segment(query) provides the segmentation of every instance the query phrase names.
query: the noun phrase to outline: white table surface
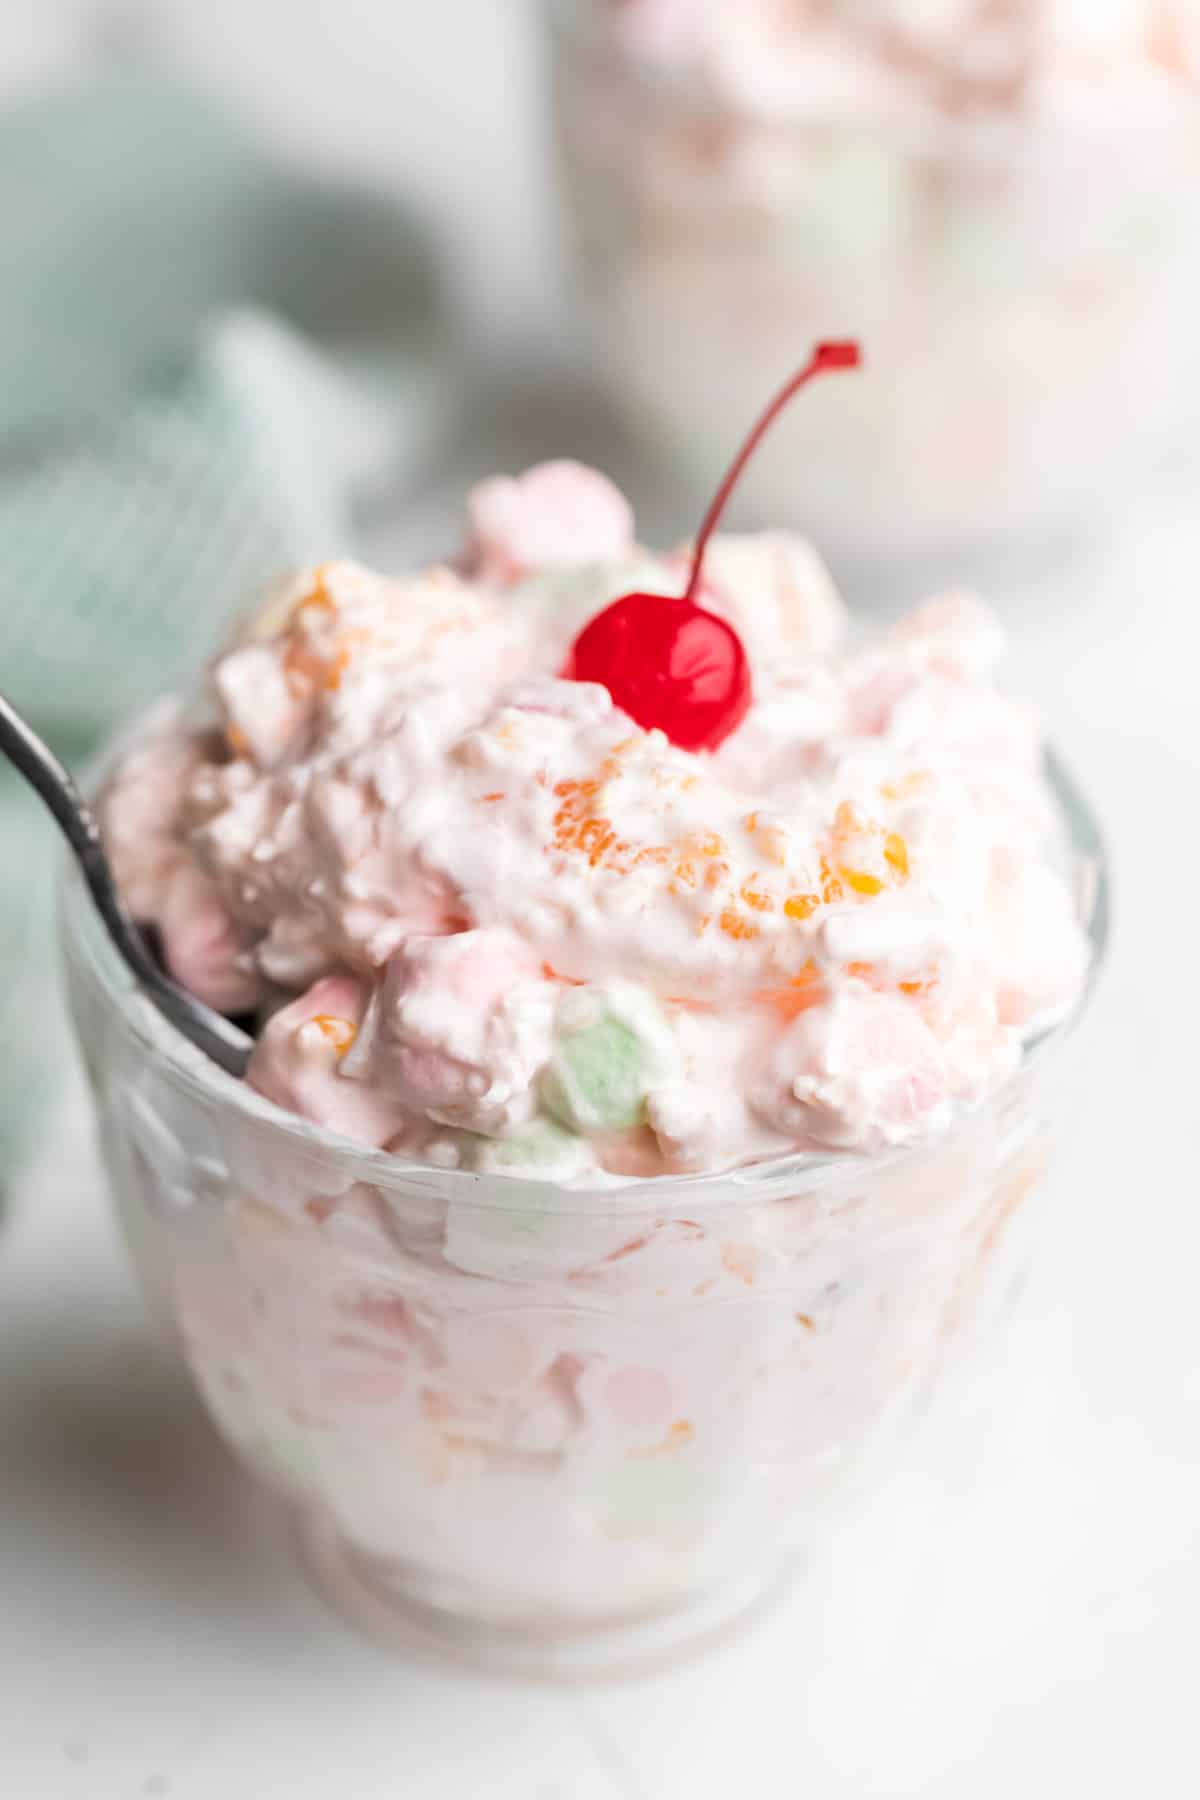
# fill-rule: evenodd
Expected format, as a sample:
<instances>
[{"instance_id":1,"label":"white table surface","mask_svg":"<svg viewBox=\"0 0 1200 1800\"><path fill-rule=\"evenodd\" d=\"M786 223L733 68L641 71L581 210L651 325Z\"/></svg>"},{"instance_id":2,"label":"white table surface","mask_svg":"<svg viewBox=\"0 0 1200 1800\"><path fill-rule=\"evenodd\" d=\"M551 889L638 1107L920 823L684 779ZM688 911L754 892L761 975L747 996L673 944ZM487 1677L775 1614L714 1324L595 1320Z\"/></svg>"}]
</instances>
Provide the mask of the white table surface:
<instances>
[{"instance_id":1,"label":"white table surface","mask_svg":"<svg viewBox=\"0 0 1200 1800\"><path fill-rule=\"evenodd\" d=\"M1188 1797L1200 1789L1193 1696L1200 1595L1200 1372L1196 1320L1198 1118L1194 1036L1198 752L1196 722L1200 524L1159 505L1092 562L1007 602L1019 676L1049 710L1060 742L1102 804L1118 870L1118 933L1086 1045L1090 1066L1084 1121L1058 1178L1058 1202L985 1437L969 1410L951 1413L840 1542L826 1566L770 1618L692 1666L644 1682L577 1689L526 1686L425 1665L360 1642L320 1607L297 1573L277 1517L236 1476L178 1373L152 1350L101 1199L80 1095L68 1096L0 1236L0 1794L19 1800L386 1800L479 1794L491 1800L705 1800L734 1793L779 1800L1009 1800L1011 1794Z\"/></svg>"},{"instance_id":2,"label":"white table surface","mask_svg":"<svg viewBox=\"0 0 1200 1800\"><path fill-rule=\"evenodd\" d=\"M1196 897L1200 890L1200 520L1165 502L1130 519L1090 563L1004 594L1017 650L1012 679L1033 693L1106 819L1117 867L1117 940L1087 1040L1091 1068L1082 1130L1059 1176L1058 1203L985 1439L966 1404L926 1440L814 1577L770 1618L697 1664L646 1682L576 1690L519 1686L383 1655L327 1615L299 1578L277 1518L236 1476L179 1374L152 1349L101 1198L81 1094L69 1092L0 1229L0 1800L474 1800L728 1800L1010 1800L1010 1796L1173 1800L1200 1793L1194 1690L1200 1595L1200 1352L1197 1348L1198 1157ZM447 0L422 12L425 58L415 69L396 34L414 15L378 0L296 9L289 0L46 1L0 17L0 72L31 80L73 55L79 23L120 14L161 25L170 54L230 86L286 138L295 121L350 163L392 170L443 207L443 241L478 328L497 337L537 312L551 255L526 61L512 58L504 20L526 15L529 0ZM391 551L433 541L450 506L393 525ZM539 414L537 451L578 447ZM479 142L491 144L481 188Z\"/></svg>"}]
</instances>

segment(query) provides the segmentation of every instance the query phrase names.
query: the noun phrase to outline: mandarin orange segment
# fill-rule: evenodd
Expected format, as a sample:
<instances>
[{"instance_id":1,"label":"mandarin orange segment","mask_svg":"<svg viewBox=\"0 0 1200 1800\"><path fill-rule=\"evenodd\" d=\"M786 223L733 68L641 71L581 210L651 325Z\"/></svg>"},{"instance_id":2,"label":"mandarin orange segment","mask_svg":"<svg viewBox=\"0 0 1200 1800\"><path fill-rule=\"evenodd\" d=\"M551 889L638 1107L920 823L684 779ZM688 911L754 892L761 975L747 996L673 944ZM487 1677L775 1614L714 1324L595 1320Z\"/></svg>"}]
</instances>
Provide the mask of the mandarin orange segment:
<instances>
[{"instance_id":1,"label":"mandarin orange segment","mask_svg":"<svg viewBox=\"0 0 1200 1800\"><path fill-rule=\"evenodd\" d=\"M606 820L593 817L582 822L574 836L574 846L590 857L597 848L612 840L613 834Z\"/></svg>"},{"instance_id":2,"label":"mandarin orange segment","mask_svg":"<svg viewBox=\"0 0 1200 1800\"><path fill-rule=\"evenodd\" d=\"M840 887L864 897L874 897L884 892L891 881L902 883L909 879L910 867L907 842L899 832L887 831L874 820L865 819L850 802L843 802L836 809L832 833L836 870L827 872L827 863L822 864L826 902L844 895L835 891ZM859 866L860 861L873 862L877 853L884 865L878 872Z\"/></svg>"},{"instance_id":3,"label":"mandarin orange segment","mask_svg":"<svg viewBox=\"0 0 1200 1800\"><path fill-rule=\"evenodd\" d=\"M831 868L824 855L821 859L820 867L822 890L822 896L826 904L832 904L844 899L844 888L841 881Z\"/></svg>"},{"instance_id":4,"label":"mandarin orange segment","mask_svg":"<svg viewBox=\"0 0 1200 1800\"><path fill-rule=\"evenodd\" d=\"M322 611L331 612L336 610L334 601L322 585L301 599L297 611Z\"/></svg>"},{"instance_id":5,"label":"mandarin orange segment","mask_svg":"<svg viewBox=\"0 0 1200 1800\"><path fill-rule=\"evenodd\" d=\"M727 841L719 832L706 830L688 832L673 845L642 845L618 838L611 820L602 810L607 797L601 780L561 779L552 790L559 804L553 818L553 836L546 849L585 856L591 867L622 875L643 867L671 867L666 891L678 899L701 889L720 896L716 913L726 934L738 941L750 941L761 934L741 910L763 915L772 913L782 904L790 920L806 919L821 903L818 894L792 895L786 903L777 900L761 883L757 869L743 879L735 895L731 890L740 878L732 869ZM762 849L776 861L785 862L786 834L777 827L763 825L759 813L750 813L743 822L757 827ZM823 869L827 898L842 898L842 884L825 863ZM611 755L600 768L602 777L621 773Z\"/></svg>"},{"instance_id":6,"label":"mandarin orange segment","mask_svg":"<svg viewBox=\"0 0 1200 1800\"><path fill-rule=\"evenodd\" d=\"M322 687L329 691L335 691L340 687L342 675L348 666L350 658L349 648L344 644L339 646L331 662L304 646L292 643L285 655L283 665L285 674L289 676L299 676L311 684Z\"/></svg>"},{"instance_id":7,"label":"mandarin orange segment","mask_svg":"<svg viewBox=\"0 0 1200 1800\"><path fill-rule=\"evenodd\" d=\"M748 1286L754 1285L758 1266L758 1257L752 1248L734 1243L727 1243L722 1246L721 1257L721 1264L727 1271Z\"/></svg>"},{"instance_id":8,"label":"mandarin orange segment","mask_svg":"<svg viewBox=\"0 0 1200 1800\"><path fill-rule=\"evenodd\" d=\"M900 833L891 832L886 835L884 842L884 858L901 882L908 880L910 873L910 867L908 847L906 840Z\"/></svg>"},{"instance_id":9,"label":"mandarin orange segment","mask_svg":"<svg viewBox=\"0 0 1200 1800\"><path fill-rule=\"evenodd\" d=\"M757 1000L772 1007L784 1023L791 1023L804 1012L822 1003L825 997L824 985L819 971L814 961L810 958L785 988L764 991L755 996Z\"/></svg>"},{"instance_id":10,"label":"mandarin orange segment","mask_svg":"<svg viewBox=\"0 0 1200 1800\"><path fill-rule=\"evenodd\" d=\"M336 611L336 604L327 588L328 564L322 564L314 572L314 584L311 590L301 598L297 606L297 611L308 610Z\"/></svg>"},{"instance_id":11,"label":"mandarin orange segment","mask_svg":"<svg viewBox=\"0 0 1200 1800\"><path fill-rule=\"evenodd\" d=\"M670 1426L664 1438L651 1446L630 1448L625 1454L631 1459L648 1459L660 1456L690 1444L695 1438L695 1428L691 1421L686 1419L677 1419Z\"/></svg>"},{"instance_id":12,"label":"mandarin orange segment","mask_svg":"<svg viewBox=\"0 0 1200 1800\"><path fill-rule=\"evenodd\" d=\"M338 646L333 662L326 665L322 677L322 682L327 691L336 691L340 688L342 677L350 664L350 647L343 643Z\"/></svg>"},{"instance_id":13,"label":"mandarin orange segment","mask_svg":"<svg viewBox=\"0 0 1200 1800\"><path fill-rule=\"evenodd\" d=\"M884 784L880 789L881 796L891 802L902 801L913 797L929 786L932 778L928 771L913 771L901 778L898 782Z\"/></svg>"},{"instance_id":14,"label":"mandarin orange segment","mask_svg":"<svg viewBox=\"0 0 1200 1800\"><path fill-rule=\"evenodd\" d=\"M298 676L308 682L315 682L319 680L324 670L324 662L304 646L294 643L288 647L284 657L283 666L285 675L289 677Z\"/></svg>"},{"instance_id":15,"label":"mandarin orange segment","mask_svg":"<svg viewBox=\"0 0 1200 1800\"><path fill-rule=\"evenodd\" d=\"M788 835L785 828L764 821L757 811L747 815L744 821L745 830L754 840L759 852L777 866L785 866L787 861Z\"/></svg>"},{"instance_id":16,"label":"mandarin orange segment","mask_svg":"<svg viewBox=\"0 0 1200 1800\"><path fill-rule=\"evenodd\" d=\"M859 870L842 867L839 872L841 877L854 892L866 896L875 896L883 892L885 885L882 879Z\"/></svg>"},{"instance_id":17,"label":"mandarin orange segment","mask_svg":"<svg viewBox=\"0 0 1200 1800\"><path fill-rule=\"evenodd\" d=\"M581 987L587 985L584 981L564 975L558 971L547 961L542 962L542 973L547 980L574 987Z\"/></svg>"},{"instance_id":18,"label":"mandarin orange segment","mask_svg":"<svg viewBox=\"0 0 1200 1800\"><path fill-rule=\"evenodd\" d=\"M769 895L753 888L748 883L742 887L740 896L744 904L754 911L765 912L774 910L774 903Z\"/></svg>"},{"instance_id":19,"label":"mandarin orange segment","mask_svg":"<svg viewBox=\"0 0 1200 1800\"><path fill-rule=\"evenodd\" d=\"M314 1016L312 1022L327 1040L333 1044L339 1057L345 1054L353 1044L357 1036L357 1028L351 1021L332 1015L320 1014Z\"/></svg>"}]
</instances>

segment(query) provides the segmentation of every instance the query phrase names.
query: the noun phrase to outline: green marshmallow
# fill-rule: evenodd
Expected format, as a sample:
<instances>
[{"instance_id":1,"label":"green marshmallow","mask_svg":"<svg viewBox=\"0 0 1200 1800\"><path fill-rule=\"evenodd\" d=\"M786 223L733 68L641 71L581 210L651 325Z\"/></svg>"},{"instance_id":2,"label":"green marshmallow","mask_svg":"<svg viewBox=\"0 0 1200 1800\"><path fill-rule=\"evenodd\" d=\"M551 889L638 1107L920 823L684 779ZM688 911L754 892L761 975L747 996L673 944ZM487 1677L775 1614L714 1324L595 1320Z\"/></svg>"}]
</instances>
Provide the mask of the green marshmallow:
<instances>
[{"instance_id":1,"label":"green marshmallow","mask_svg":"<svg viewBox=\"0 0 1200 1800\"><path fill-rule=\"evenodd\" d=\"M624 1461L614 1467L591 1497L592 1511L604 1530L618 1537L643 1537L664 1536L702 1521L720 1497L709 1471L690 1462L666 1457Z\"/></svg>"},{"instance_id":2,"label":"green marshmallow","mask_svg":"<svg viewBox=\"0 0 1200 1800\"><path fill-rule=\"evenodd\" d=\"M590 1156L580 1137L550 1118L540 1116L511 1137L482 1140L472 1161L477 1171L518 1175L529 1172L545 1176L556 1173L568 1176L579 1172L590 1163Z\"/></svg>"},{"instance_id":3,"label":"green marshmallow","mask_svg":"<svg viewBox=\"0 0 1200 1800\"><path fill-rule=\"evenodd\" d=\"M541 1093L544 1104L560 1121L580 1132L628 1129L643 1123L646 1091L645 1057L637 1034L619 1019L608 1013L595 1023L563 1036L542 1078Z\"/></svg>"},{"instance_id":4,"label":"green marshmallow","mask_svg":"<svg viewBox=\"0 0 1200 1800\"><path fill-rule=\"evenodd\" d=\"M588 1142L548 1118L539 1117L504 1139L476 1139L468 1165L478 1174L507 1178L502 1188L498 1180L476 1200L468 1193L448 1209L445 1249L448 1262L465 1272L503 1279L541 1272L560 1273L565 1253L578 1251L579 1220L558 1204L559 1185L596 1169Z\"/></svg>"}]
</instances>

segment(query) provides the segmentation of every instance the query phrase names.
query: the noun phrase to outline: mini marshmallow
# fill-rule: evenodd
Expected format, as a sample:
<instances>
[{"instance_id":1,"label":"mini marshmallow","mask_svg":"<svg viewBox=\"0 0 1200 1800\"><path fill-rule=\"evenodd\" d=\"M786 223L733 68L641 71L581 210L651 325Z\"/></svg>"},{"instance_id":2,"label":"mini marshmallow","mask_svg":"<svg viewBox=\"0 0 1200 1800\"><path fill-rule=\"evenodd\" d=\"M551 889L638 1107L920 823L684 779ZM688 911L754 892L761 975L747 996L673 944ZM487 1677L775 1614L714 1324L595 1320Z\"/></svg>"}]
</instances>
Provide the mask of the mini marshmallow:
<instances>
[{"instance_id":1,"label":"mini marshmallow","mask_svg":"<svg viewBox=\"0 0 1200 1800\"><path fill-rule=\"evenodd\" d=\"M320 979L303 996L274 1014L262 1030L251 1055L246 1079L266 1098L308 1120L376 1148L393 1137L403 1118L403 1106L374 1084L347 1077L344 1065L367 1004L364 984L350 977L333 976Z\"/></svg>"},{"instance_id":2,"label":"mini marshmallow","mask_svg":"<svg viewBox=\"0 0 1200 1800\"><path fill-rule=\"evenodd\" d=\"M248 954L252 937L234 921L214 883L194 866L178 865L170 879L159 920L167 969L176 981L214 1010L231 1014L247 1011L256 1006L261 983Z\"/></svg>"},{"instance_id":3,"label":"mini marshmallow","mask_svg":"<svg viewBox=\"0 0 1200 1800\"><path fill-rule=\"evenodd\" d=\"M533 570L559 564L578 564L616 559L629 555L634 541L633 511L618 489L602 474L572 461L554 461L535 466L519 478L497 476L478 485L468 498L469 541L468 554L471 571L483 580L505 586Z\"/></svg>"}]
</instances>

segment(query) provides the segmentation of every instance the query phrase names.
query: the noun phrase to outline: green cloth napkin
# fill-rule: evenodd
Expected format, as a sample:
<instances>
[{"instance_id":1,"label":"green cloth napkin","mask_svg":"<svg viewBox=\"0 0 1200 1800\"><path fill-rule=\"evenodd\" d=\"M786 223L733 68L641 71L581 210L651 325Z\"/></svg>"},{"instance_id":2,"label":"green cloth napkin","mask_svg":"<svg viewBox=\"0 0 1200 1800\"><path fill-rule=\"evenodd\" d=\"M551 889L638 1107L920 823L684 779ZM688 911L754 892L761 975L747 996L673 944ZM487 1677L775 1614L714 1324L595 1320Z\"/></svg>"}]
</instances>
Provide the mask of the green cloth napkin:
<instances>
[{"instance_id":1,"label":"green cloth napkin","mask_svg":"<svg viewBox=\"0 0 1200 1800\"><path fill-rule=\"evenodd\" d=\"M20 103L0 119L0 686L66 753L78 757L112 724L204 659L252 592L299 562L355 550L355 503L380 483L398 484L438 433L446 387L435 278L422 234L395 204L361 191L319 184L275 164L216 103L154 76L129 72ZM20 1049L31 989L49 981L48 881L55 839L32 798L6 778L0 791L0 1178L30 1104L36 1058Z\"/></svg>"}]
</instances>

